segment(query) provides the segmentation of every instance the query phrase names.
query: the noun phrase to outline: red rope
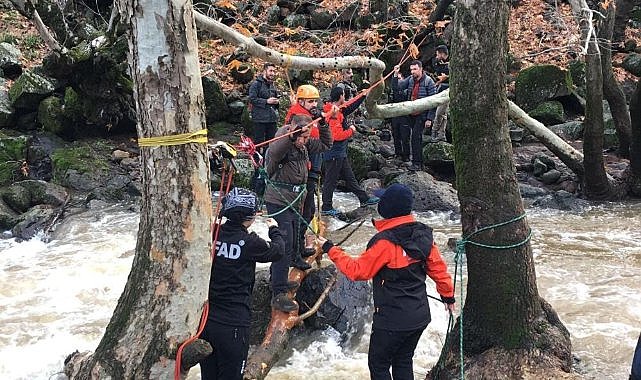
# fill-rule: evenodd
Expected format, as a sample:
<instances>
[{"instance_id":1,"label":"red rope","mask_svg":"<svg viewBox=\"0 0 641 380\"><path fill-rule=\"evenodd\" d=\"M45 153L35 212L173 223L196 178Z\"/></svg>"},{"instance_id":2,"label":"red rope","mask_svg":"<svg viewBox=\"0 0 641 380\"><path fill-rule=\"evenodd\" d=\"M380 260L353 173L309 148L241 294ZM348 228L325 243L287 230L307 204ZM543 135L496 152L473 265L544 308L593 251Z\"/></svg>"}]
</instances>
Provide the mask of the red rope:
<instances>
[{"instance_id":1,"label":"red rope","mask_svg":"<svg viewBox=\"0 0 641 380\"><path fill-rule=\"evenodd\" d=\"M221 175L221 182L219 190L219 198L216 207L212 229L214 229L214 236L211 253L212 265L213 266L215 259L215 249L220 229L220 223L216 223L222 204L223 194L227 194L230 189L233 177L233 170L227 175L227 183L225 187L225 165L223 161L223 169ZM198 339L205 327L209 311L209 301L207 300L204 305L200 323L197 333L188 339L180 345L177 351L174 373L174 380L181 380L181 368L182 350L189 344ZM226 191L223 193L223 188Z\"/></svg>"}]
</instances>

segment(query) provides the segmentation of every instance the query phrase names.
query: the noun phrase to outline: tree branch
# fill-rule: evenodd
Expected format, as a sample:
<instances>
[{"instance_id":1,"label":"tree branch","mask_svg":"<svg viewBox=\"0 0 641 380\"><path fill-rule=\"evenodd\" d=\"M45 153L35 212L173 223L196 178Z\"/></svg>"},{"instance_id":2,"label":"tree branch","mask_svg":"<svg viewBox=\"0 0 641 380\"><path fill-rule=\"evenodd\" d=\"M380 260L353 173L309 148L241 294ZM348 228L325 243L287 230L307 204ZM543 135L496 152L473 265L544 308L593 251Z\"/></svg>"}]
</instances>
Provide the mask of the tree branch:
<instances>
[{"instance_id":1,"label":"tree branch","mask_svg":"<svg viewBox=\"0 0 641 380\"><path fill-rule=\"evenodd\" d=\"M62 54L66 53L66 48L62 47L53 36L49 31L47 27L43 22L37 10L34 9L33 12L32 19L41 37L47 46L53 51L62 53Z\"/></svg>"},{"instance_id":2,"label":"tree branch","mask_svg":"<svg viewBox=\"0 0 641 380\"><path fill-rule=\"evenodd\" d=\"M300 323L306 319L312 315L317 312L322 303L329 294L330 290L337 280L337 274L332 277L324 290L321 294L318 299L315 303L312 308L311 308L306 312L298 316Z\"/></svg>"}]
</instances>

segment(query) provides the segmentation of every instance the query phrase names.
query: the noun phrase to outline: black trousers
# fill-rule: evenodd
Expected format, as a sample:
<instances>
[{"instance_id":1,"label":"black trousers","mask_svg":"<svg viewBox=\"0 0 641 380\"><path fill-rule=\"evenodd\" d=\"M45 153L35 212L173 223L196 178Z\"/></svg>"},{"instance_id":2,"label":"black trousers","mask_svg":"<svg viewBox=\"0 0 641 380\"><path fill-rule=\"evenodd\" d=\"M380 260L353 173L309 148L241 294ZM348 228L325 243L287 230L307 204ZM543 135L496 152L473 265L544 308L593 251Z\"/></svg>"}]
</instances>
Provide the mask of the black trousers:
<instances>
[{"instance_id":1,"label":"black trousers","mask_svg":"<svg viewBox=\"0 0 641 380\"><path fill-rule=\"evenodd\" d=\"M290 208L273 217L277 222L285 243L285 251L283 256L280 260L272 262L270 268L271 282L273 294L285 293L289 290L287 284L290 264L294 253L294 247L298 244L300 217ZM282 210L284 206L274 204L270 203L266 203L267 210L269 214L273 214Z\"/></svg>"},{"instance_id":2,"label":"black trousers","mask_svg":"<svg viewBox=\"0 0 641 380\"><path fill-rule=\"evenodd\" d=\"M210 343L214 349L213 353L204 360L200 362L202 380L242 380L248 354L249 342L249 327L231 326L208 320L201 337Z\"/></svg>"},{"instance_id":3,"label":"black trousers","mask_svg":"<svg viewBox=\"0 0 641 380\"><path fill-rule=\"evenodd\" d=\"M256 144L272 139L275 135L277 128L277 123L275 122L268 123L260 122L253 122L253 142ZM261 155L266 149L266 147L260 147Z\"/></svg>"},{"instance_id":4,"label":"black trousers","mask_svg":"<svg viewBox=\"0 0 641 380\"><path fill-rule=\"evenodd\" d=\"M416 330L406 331L392 331L373 328L370 338L368 357L368 364L371 380L414 380L413 367L413 357L415 349L425 327ZM390 365L392 368L392 375L390 376Z\"/></svg>"},{"instance_id":5,"label":"black trousers","mask_svg":"<svg viewBox=\"0 0 641 380\"><path fill-rule=\"evenodd\" d=\"M408 117L404 116L396 117L391 119L392 130L392 134L394 145L394 149L396 156L402 158L404 161L409 160L410 154L410 136L411 132L410 128L408 124Z\"/></svg>"},{"instance_id":6,"label":"black trousers","mask_svg":"<svg viewBox=\"0 0 641 380\"><path fill-rule=\"evenodd\" d=\"M423 145L423 134L425 122L426 120L422 114L418 116L410 116L409 124L411 131L411 147L412 163L422 165L423 159L422 151Z\"/></svg>"},{"instance_id":7,"label":"black trousers","mask_svg":"<svg viewBox=\"0 0 641 380\"><path fill-rule=\"evenodd\" d=\"M324 161L324 174L322 192L322 210L327 211L333 209L333 193L335 190L339 179L344 179L347 190L357 196L361 204L365 203L370 198L362 188L356 179L352 169L348 158L346 156L341 158L336 158Z\"/></svg>"}]
</instances>

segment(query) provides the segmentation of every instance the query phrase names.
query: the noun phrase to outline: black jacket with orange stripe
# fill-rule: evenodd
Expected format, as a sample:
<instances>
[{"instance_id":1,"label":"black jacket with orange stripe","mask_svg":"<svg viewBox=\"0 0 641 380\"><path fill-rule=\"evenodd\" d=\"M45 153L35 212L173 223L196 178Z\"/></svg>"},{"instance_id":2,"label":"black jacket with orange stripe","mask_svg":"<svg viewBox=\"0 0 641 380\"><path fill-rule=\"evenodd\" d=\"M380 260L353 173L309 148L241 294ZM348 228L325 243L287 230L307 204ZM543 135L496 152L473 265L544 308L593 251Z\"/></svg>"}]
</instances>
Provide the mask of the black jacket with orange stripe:
<instances>
[{"instance_id":1,"label":"black jacket with orange stripe","mask_svg":"<svg viewBox=\"0 0 641 380\"><path fill-rule=\"evenodd\" d=\"M437 246L433 242L431 228L424 224L417 222L411 214L399 217L374 221L374 225L379 232L370 241L366 250L357 258L350 257L339 247L328 241L323 247L340 271L352 280L366 280L373 279L373 293L374 305L373 328L395 331L407 331L423 328L428 325L431 320L425 281L428 275L436 284L437 290L444 302L454 303L454 289L451 276Z\"/></svg>"}]
</instances>

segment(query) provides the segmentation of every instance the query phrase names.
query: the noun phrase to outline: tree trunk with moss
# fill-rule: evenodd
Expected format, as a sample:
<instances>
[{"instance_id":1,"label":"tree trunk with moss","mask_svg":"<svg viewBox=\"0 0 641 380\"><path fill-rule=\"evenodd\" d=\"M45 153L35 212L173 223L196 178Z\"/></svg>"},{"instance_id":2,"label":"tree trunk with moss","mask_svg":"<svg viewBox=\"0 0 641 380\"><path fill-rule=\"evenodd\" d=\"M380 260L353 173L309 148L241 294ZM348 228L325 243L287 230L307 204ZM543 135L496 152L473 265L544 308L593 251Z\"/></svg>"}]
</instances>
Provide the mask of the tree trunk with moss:
<instances>
[{"instance_id":1,"label":"tree trunk with moss","mask_svg":"<svg viewBox=\"0 0 641 380\"><path fill-rule=\"evenodd\" d=\"M196 332L207 297L211 262L210 254L212 211L206 143L186 143L181 145L141 148L143 192L140 222L135 255L127 283L101 341L93 354L75 353L67 360L65 371L70 379L173 379L176 352L180 344ZM130 22L130 68L134 82L135 99L138 116L137 130L140 137L166 136L199 131L205 128L203 98L197 52L197 42L191 2L174 2L163 0L152 0L144 3L120 3L125 19Z\"/></svg>"},{"instance_id":2,"label":"tree trunk with moss","mask_svg":"<svg viewBox=\"0 0 641 380\"><path fill-rule=\"evenodd\" d=\"M457 179L456 185L461 206L462 233L466 237L482 227L513 220L524 213L516 176L508 127L508 104L505 89L509 3L499 0L458 2L452 43L450 104ZM566 372L572 368L569 334L552 309L538 294L532 251L528 238L530 229L526 218L474 235L473 241L494 246L516 246L504 249L490 249L467 244L466 249L468 280L463 316L463 346L466 378L520 378L524 373L540 370ZM459 319L449 336L438 365L431 371L431 378L450 379L460 377L459 340ZM484 70L478 62L495 62L495 70ZM533 347L547 347L542 350Z\"/></svg>"},{"instance_id":3,"label":"tree trunk with moss","mask_svg":"<svg viewBox=\"0 0 641 380\"><path fill-rule=\"evenodd\" d=\"M630 115L626 102L625 96L614 75L612 64L612 54L611 50L613 40L612 36L614 27L615 11L614 7L609 6L605 13L606 18L601 22L599 30L599 35L601 42L601 60L603 80L603 93L610 107L619 143L619 155L623 157L629 157L630 142L631 138Z\"/></svg>"}]
</instances>

